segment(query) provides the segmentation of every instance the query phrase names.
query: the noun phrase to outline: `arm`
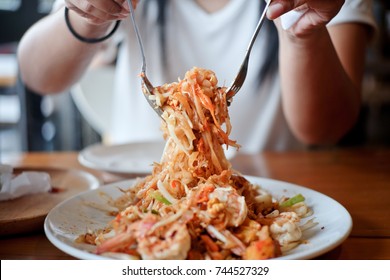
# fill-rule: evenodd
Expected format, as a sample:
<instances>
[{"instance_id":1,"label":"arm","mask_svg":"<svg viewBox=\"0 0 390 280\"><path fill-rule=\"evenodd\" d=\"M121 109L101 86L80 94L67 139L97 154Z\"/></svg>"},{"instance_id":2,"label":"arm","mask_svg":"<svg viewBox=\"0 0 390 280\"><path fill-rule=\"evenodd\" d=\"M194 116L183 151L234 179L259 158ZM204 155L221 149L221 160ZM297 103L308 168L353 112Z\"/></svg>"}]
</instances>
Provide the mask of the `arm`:
<instances>
[{"instance_id":1,"label":"arm","mask_svg":"<svg viewBox=\"0 0 390 280\"><path fill-rule=\"evenodd\" d=\"M358 117L361 101L361 86L364 67L365 50L368 39L368 28L364 25L354 23L342 24L327 28L326 24L338 11L344 1L323 1L319 4L315 1L294 1L298 2L305 2L313 7L310 15L306 14L288 31L283 30L277 22L280 44L280 72L281 76L283 108L290 127L298 139L308 144L325 144L336 143L353 125ZM298 3L299 7L303 3Z\"/></svg>"},{"instance_id":2,"label":"arm","mask_svg":"<svg viewBox=\"0 0 390 280\"><path fill-rule=\"evenodd\" d=\"M33 90L44 94L49 93L61 92L69 87L78 80L87 68L94 56L101 48L103 43L93 44L87 44L79 41L71 35L65 23L63 8L57 12L48 16L35 24L29 29L23 37L19 45L18 54L19 66L22 78L26 85ZM112 26L112 22L118 19L121 19L128 15L128 7L121 6L114 1L86 0L74 0L72 1L66 1L70 10L69 15L71 23L75 30L81 35L88 38L98 38L104 36Z\"/></svg>"}]
</instances>

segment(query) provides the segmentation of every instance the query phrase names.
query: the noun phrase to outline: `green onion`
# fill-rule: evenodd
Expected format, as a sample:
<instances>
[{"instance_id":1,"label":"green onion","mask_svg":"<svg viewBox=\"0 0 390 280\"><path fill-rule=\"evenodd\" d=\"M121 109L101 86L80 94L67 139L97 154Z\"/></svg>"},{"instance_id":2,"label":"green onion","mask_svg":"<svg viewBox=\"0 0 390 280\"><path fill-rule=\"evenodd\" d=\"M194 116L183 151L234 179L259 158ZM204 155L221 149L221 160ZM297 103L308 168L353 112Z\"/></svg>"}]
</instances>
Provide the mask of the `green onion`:
<instances>
[{"instance_id":1,"label":"green onion","mask_svg":"<svg viewBox=\"0 0 390 280\"><path fill-rule=\"evenodd\" d=\"M293 205L303 201L305 200L304 196L303 196L300 194L299 194L292 197L285 201L280 204L281 207L288 207L293 206Z\"/></svg>"},{"instance_id":2,"label":"green onion","mask_svg":"<svg viewBox=\"0 0 390 280\"><path fill-rule=\"evenodd\" d=\"M167 205L171 205L171 202L166 199L159 191L153 191L155 192L151 193L151 197L157 200L158 201L163 203Z\"/></svg>"}]
</instances>

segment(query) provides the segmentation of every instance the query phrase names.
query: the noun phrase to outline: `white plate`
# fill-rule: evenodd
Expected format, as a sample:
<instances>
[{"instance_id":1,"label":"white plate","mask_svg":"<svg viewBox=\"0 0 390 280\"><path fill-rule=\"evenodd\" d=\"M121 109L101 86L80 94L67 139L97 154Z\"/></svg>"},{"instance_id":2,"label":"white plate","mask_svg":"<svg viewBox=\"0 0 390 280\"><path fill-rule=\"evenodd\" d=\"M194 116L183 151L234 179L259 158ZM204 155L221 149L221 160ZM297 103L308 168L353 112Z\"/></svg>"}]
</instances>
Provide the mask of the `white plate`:
<instances>
[{"instance_id":1,"label":"white plate","mask_svg":"<svg viewBox=\"0 0 390 280\"><path fill-rule=\"evenodd\" d=\"M165 145L165 142L161 141L159 142L140 142L117 145L111 145L111 146L100 144L95 144L88 147L81 151L78 158L80 163L85 166L91 168L121 174L144 174L152 172L152 166L153 162L159 162L161 158ZM226 152L226 157L229 159L233 157L235 149L229 148Z\"/></svg>"},{"instance_id":2,"label":"white plate","mask_svg":"<svg viewBox=\"0 0 390 280\"><path fill-rule=\"evenodd\" d=\"M107 259L109 258L93 254L95 247L91 245L76 243L75 240L80 235L85 234L87 229L95 230L104 228L113 217L107 216L107 210L100 210L95 207L88 206L84 203L106 206L105 194L115 199L123 194L117 188L125 188L133 185L134 180L129 180L104 186L96 190L85 192L62 203L50 211L44 223L44 229L47 237L56 247L68 254L80 259ZM306 199L306 203L313 209L315 220L319 225L304 232L303 240L308 240L278 259L311 259L327 252L335 248L343 242L348 236L352 228L352 220L350 215L346 209L336 201L329 197L318 192L303 187L280 181L250 176L245 177L253 183L257 183L270 192L274 197L279 198L282 196L291 196L301 193Z\"/></svg>"}]
</instances>

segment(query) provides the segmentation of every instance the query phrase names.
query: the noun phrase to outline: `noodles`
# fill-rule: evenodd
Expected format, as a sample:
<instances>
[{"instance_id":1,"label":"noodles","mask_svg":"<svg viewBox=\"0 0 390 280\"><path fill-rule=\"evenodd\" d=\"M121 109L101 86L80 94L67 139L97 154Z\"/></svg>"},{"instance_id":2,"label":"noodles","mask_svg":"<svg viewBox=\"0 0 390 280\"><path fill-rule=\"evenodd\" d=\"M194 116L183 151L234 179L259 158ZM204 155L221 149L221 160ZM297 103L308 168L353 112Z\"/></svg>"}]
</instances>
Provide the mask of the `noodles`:
<instances>
[{"instance_id":1,"label":"noodles","mask_svg":"<svg viewBox=\"0 0 390 280\"><path fill-rule=\"evenodd\" d=\"M133 199L122 209L105 231L110 230L115 234L96 234L97 253L110 256L128 254L129 258L150 259L266 259L280 256L283 248L299 242L302 235L299 225L299 216L294 212L288 212L279 207L279 203L258 186L254 185L232 169L230 162L226 159L223 146L239 149L239 145L229 137L231 127L225 93L225 88L218 87L216 75L212 71L196 68L192 68L181 81L155 88L153 96L164 112L162 126L166 145L161 161L154 164L152 174L138 181L131 191ZM304 214L310 212L302 200L298 210Z\"/></svg>"}]
</instances>

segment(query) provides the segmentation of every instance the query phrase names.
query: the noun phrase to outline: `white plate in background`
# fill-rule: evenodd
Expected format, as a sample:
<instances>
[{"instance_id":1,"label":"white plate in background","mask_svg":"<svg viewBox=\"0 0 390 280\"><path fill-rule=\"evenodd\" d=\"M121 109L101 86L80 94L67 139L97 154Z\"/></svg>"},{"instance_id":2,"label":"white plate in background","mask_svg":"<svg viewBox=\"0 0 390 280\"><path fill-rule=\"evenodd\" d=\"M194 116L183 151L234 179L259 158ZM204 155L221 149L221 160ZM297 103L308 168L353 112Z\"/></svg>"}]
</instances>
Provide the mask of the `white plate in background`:
<instances>
[{"instance_id":1,"label":"white plate in background","mask_svg":"<svg viewBox=\"0 0 390 280\"><path fill-rule=\"evenodd\" d=\"M161 158L166 142L160 141L158 142L139 142L116 145L95 144L87 147L80 152L78 158L79 162L83 165L90 168L114 173L127 174L143 174L150 173L152 170L154 162L159 162ZM229 159L233 157L235 153L235 149L231 147L226 151L226 157Z\"/></svg>"}]
</instances>

